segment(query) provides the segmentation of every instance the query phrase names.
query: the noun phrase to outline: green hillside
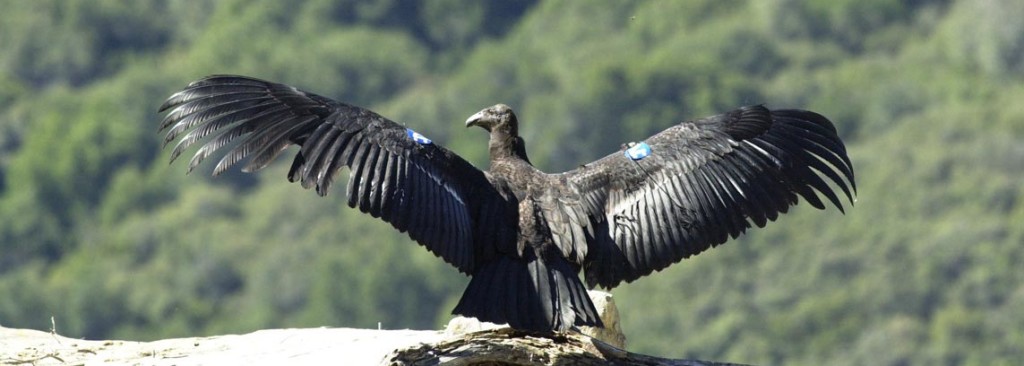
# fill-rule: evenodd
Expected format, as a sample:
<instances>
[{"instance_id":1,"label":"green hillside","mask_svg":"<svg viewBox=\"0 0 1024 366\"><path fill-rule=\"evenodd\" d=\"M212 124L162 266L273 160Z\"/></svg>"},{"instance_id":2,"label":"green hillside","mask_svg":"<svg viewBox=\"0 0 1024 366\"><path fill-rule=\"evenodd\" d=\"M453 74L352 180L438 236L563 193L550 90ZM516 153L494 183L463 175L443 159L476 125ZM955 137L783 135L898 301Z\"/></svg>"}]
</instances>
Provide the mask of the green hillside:
<instances>
[{"instance_id":1,"label":"green hillside","mask_svg":"<svg viewBox=\"0 0 1024 366\"><path fill-rule=\"evenodd\" d=\"M438 328L445 324L468 279L387 225L344 206L344 183L325 199L285 180L287 161L254 175L234 171L211 179L212 163L185 177L186 163L167 164L156 107L190 81L209 74L243 74L281 82L372 109L412 127L485 169L485 133L462 127L465 117L499 101L516 108L531 158L543 170L557 173L588 162L679 122L751 104L810 109L832 118L847 144L857 173L858 201L846 214L800 205L771 225L614 291L632 352L758 364L988 365L1024 363L1024 1L1002 0L533 1L308 0L304 1L40 0L0 2L0 307L0 325L49 330L52 315L61 334L73 337L145 340L291 327Z\"/></svg>"}]
</instances>

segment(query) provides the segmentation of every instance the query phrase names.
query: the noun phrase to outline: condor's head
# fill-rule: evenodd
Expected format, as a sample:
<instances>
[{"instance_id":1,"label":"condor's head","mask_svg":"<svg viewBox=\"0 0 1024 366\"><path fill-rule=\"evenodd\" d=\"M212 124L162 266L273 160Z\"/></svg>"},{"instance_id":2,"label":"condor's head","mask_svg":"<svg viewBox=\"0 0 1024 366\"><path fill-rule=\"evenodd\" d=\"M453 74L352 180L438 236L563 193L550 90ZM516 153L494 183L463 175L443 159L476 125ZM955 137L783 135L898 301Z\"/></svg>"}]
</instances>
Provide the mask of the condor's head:
<instances>
[{"instance_id":1,"label":"condor's head","mask_svg":"<svg viewBox=\"0 0 1024 366\"><path fill-rule=\"evenodd\" d=\"M482 110L473 115L466 120L466 127L474 126L478 126L490 132L502 132L510 136L518 136L518 122L516 116L510 107L504 104L498 104Z\"/></svg>"},{"instance_id":2,"label":"condor's head","mask_svg":"<svg viewBox=\"0 0 1024 366\"><path fill-rule=\"evenodd\" d=\"M478 126L490 132L489 150L492 161L509 157L516 157L529 163L524 144L518 133L518 119L510 107L504 104L498 104L481 110L466 120L466 127Z\"/></svg>"}]
</instances>

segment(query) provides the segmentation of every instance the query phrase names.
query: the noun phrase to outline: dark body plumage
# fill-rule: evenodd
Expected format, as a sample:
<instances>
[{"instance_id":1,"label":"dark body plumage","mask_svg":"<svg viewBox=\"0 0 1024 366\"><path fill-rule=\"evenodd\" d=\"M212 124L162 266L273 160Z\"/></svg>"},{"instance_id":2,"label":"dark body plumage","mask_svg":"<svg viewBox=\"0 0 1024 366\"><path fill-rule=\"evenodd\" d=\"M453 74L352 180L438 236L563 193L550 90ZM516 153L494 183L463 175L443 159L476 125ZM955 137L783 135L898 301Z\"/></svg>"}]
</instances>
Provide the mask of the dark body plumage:
<instances>
[{"instance_id":1,"label":"dark body plumage","mask_svg":"<svg viewBox=\"0 0 1024 366\"><path fill-rule=\"evenodd\" d=\"M837 186L852 204L855 187L852 166L831 122L816 113L798 110L769 110L761 106L744 107L728 113L678 124L626 149L562 174L545 174L529 164L513 110L501 104L480 111L466 122L489 130L490 169L486 173L413 131L368 110L338 102L285 85L240 76L212 76L195 82L169 98L159 110L169 111L159 128L168 131L164 143L176 141L172 161L191 145L204 142L190 163L189 171L220 148L230 148L214 169L216 175L248 157L245 172L263 168L291 144L300 146L287 177L326 196L340 168L349 167L348 205L385 221L473 279L453 312L530 331L564 330L573 325L602 325L577 274L582 270L588 285L609 288L634 280L738 236L753 224L761 227L798 202L798 195L820 210L825 207L818 193L842 210L841 201L830 186Z\"/></svg>"}]
</instances>

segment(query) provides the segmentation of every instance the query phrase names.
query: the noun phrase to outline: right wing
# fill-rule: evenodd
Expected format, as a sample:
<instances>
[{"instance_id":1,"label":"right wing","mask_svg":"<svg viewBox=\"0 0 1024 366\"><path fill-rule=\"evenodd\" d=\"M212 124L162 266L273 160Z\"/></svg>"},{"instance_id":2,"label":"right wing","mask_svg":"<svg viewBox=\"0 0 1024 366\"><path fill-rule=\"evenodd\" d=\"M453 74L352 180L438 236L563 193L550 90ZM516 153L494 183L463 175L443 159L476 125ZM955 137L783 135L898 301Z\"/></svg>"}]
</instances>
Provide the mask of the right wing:
<instances>
[{"instance_id":1,"label":"right wing","mask_svg":"<svg viewBox=\"0 0 1024 366\"><path fill-rule=\"evenodd\" d=\"M464 273L472 273L475 261L474 236L496 236L495 232L508 232L501 220L483 220L478 218L502 218L505 204L482 172L457 155L414 132L369 110L341 103L285 85L242 76L211 76L192 83L185 89L171 96L160 108L160 112L169 111L160 125L160 130L168 130L163 144L178 140L171 156L172 163L189 146L204 141L189 163L189 173L204 159L226 146L232 146L215 167L213 175L220 174L243 159L250 158L242 171L254 171L265 167L290 145L301 145L288 174L289 181L299 181L304 188L314 187L321 196L328 193L337 172L343 167L351 168L347 188L348 205L389 223Z\"/></svg>"}]
</instances>

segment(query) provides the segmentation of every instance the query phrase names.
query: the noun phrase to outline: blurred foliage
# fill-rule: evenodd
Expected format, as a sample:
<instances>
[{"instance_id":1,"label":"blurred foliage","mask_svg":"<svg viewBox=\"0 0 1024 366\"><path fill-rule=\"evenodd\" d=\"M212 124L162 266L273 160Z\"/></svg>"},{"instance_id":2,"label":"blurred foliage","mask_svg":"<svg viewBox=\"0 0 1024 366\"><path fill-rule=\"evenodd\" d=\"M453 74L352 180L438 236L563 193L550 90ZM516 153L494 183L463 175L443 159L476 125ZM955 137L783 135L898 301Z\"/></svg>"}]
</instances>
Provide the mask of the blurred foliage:
<instances>
[{"instance_id":1,"label":"blurred foliage","mask_svg":"<svg viewBox=\"0 0 1024 366\"><path fill-rule=\"evenodd\" d=\"M0 243L0 325L48 330L53 315L59 332L72 337L145 339L252 331L260 328L330 326L436 329L444 324L467 279L389 226L344 207L342 187L325 199L286 182L283 163L258 174L228 173L216 180L199 173L186 178L184 163L168 166L155 129L161 100L198 76L232 72L280 81L375 110L410 125L483 167L487 158L481 130L465 130L459 121L488 104L508 103L518 110L532 160L547 171L560 171L597 158L680 121L750 104L813 109L835 120L857 169L859 201L846 215L801 206L765 229L756 229L731 243L615 291L631 350L659 355L762 364L1020 364L1024 353L1024 103L1024 3L1012 0L729 1L545 2L411 1L66 1L41 1L0 3Z\"/></svg>"}]
</instances>

